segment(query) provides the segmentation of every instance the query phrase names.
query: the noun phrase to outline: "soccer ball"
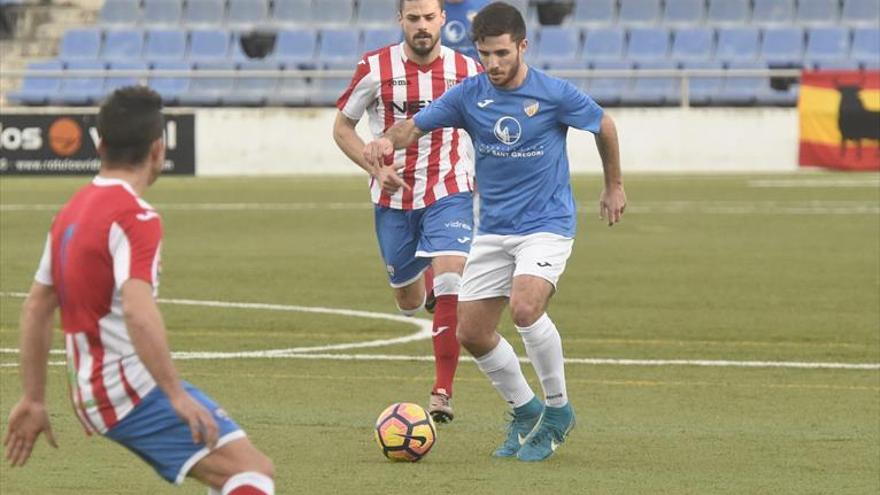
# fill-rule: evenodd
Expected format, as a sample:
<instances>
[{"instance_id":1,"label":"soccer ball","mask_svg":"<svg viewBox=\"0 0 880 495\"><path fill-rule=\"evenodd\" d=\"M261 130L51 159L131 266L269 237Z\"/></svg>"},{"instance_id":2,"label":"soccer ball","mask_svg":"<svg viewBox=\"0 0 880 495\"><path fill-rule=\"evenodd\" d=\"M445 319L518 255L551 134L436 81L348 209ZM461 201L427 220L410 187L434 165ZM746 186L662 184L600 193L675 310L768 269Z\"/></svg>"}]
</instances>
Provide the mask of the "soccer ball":
<instances>
[{"instance_id":1,"label":"soccer ball","mask_svg":"<svg viewBox=\"0 0 880 495\"><path fill-rule=\"evenodd\" d=\"M392 461L405 461L414 462L418 461L428 454L435 442L436 436L436 429L432 418L421 406L411 403L396 403L387 407L378 417L374 432L375 439L385 456Z\"/></svg>"}]
</instances>

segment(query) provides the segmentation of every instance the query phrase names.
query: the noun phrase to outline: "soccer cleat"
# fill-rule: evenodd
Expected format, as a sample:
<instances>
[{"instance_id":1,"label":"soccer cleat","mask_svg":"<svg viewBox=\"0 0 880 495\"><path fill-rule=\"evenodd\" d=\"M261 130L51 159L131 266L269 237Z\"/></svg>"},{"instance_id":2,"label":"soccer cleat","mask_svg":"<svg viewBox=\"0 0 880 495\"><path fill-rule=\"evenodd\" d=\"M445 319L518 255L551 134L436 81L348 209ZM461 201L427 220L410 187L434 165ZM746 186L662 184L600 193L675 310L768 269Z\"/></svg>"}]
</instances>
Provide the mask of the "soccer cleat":
<instances>
[{"instance_id":1,"label":"soccer cleat","mask_svg":"<svg viewBox=\"0 0 880 495\"><path fill-rule=\"evenodd\" d=\"M430 290L426 296L424 307L427 312L431 314L434 313L437 301L434 291Z\"/></svg>"},{"instance_id":2,"label":"soccer cleat","mask_svg":"<svg viewBox=\"0 0 880 495\"><path fill-rule=\"evenodd\" d=\"M451 405L451 398L440 390L436 392L432 392L429 399L428 411L435 422L444 424L452 422L454 415Z\"/></svg>"},{"instance_id":3,"label":"soccer cleat","mask_svg":"<svg viewBox=\"0 0 880 495\"><path fill-rule=\"evenodd\" d=\"M517 454L517 458L522 461L539 461L549 458L566 439L568 435L575 425L575 415L570 403L562 407L545 407L540 420L537 425L528 436Z\"/></svg>"},{"instance_id":4,"label":"soccer cleat","mask_svg":"<svg viewBox=\"0 0 880 495\"><path fill-rule=\"evenodd\" d=\"M510 421L507 427L507 435L502 445L494 451L493 456L504 458L516 456L526 438L538 422L541 416L543 405L535 396L530 402L514 410L510 415Z\"/></svg>"}]
</instances>

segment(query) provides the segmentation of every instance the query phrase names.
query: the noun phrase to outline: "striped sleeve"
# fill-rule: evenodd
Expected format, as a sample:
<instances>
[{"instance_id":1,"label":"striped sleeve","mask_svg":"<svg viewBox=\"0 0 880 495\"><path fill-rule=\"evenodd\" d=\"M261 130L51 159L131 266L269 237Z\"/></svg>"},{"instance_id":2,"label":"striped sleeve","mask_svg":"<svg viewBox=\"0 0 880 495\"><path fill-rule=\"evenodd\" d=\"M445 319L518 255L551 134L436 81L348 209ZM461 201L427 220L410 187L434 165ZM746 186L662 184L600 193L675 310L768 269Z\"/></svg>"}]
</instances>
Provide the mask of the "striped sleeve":
<instances>
[{"instance_id":1,"label":"striped sleeve","mask_svg":"<svg viewBox=\"0 0 880 495\"><path fill-rule=\"evenodd\" d=\"M113 261L113 270L116 289L120 289L125 282L130 279L139 279L148 282L155 290L158 286L158 271L162 230L160 216L153 210L130 210L125 213L111 226L108 245Z\"/></svg>"},{"instance_id":2,"label":"striped sleeve","mask_svg":"<svg viewBox=\"0 0 880 495\"><path fill-rule=\"evenodd\" d=\"M345 116L352 120L357 121L361 119L367 108L377 97L378 79L371 76L371 64L369 63L368 56L364 56L358 63L354 74L350 84L337 101L336 106Z\"/></svg>"}]
</instances>

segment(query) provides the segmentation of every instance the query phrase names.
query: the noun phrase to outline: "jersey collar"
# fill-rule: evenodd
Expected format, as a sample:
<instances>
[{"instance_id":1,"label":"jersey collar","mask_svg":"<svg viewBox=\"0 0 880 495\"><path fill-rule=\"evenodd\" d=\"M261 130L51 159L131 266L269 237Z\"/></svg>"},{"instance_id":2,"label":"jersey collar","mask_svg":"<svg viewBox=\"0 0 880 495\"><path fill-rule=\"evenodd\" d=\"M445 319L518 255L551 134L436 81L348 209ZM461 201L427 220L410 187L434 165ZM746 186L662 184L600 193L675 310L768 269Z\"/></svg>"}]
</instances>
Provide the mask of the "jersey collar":
<instances>
[{"instance_id":1,"label":"jersey collar","mask_svg":"<svg viewBox=\"0 0 880 495\"><path fill-rule=\"evenodd\" d=\"M427 65L421 65L409 59L406 54L405 49L406 42L404 41L399 44L400 50L400 55L402 60L406 66L413 66L424 72L426 72L434 68L438 65L442 66L444 58L446 54L446 47L441 45L440 53L437 58Z\"/></svg>"},{"instance_id":2,"label":"jersey collar","mask_svg":"<svg viewBox=\"0 0 880 495\"><path fill-rule=\"evenodd\" d=\"M139 197L131 185L127 182L121 179L112 178L108 178L98 175L93 178L92 184L96 186L101 187L121 186L128 191L131 195L135 197Z\"/></svg>"}]
</instances>

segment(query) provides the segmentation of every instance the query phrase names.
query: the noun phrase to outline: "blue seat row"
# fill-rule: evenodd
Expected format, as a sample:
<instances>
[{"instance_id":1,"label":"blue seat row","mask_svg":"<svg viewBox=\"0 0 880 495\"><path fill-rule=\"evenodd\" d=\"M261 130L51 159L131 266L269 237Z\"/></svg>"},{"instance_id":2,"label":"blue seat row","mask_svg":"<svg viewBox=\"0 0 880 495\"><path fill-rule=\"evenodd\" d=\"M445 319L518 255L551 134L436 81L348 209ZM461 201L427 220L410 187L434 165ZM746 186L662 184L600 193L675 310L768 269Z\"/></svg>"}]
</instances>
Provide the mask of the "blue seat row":
<instances>
[{"instance_id":1,"label":"blue seat row","mask_svg":"<svg viewBox=\"0 0 880 495\"><path fill-rule=\"evenodd\" d=\"M740 25L752 23L760 25L783 24L824 25L839 23L870 26L880 24L880 4L875 0L576 0L572 21L575 25L609 25L617 23L629 25L664 23L670 25L725 24Z\"/></svg>"}]
</instances>

